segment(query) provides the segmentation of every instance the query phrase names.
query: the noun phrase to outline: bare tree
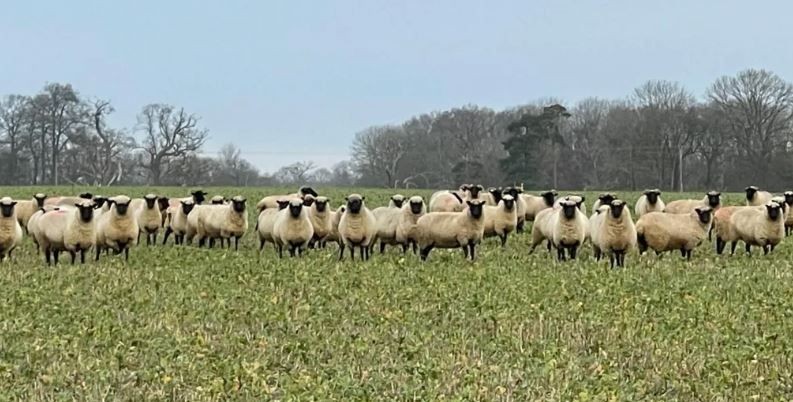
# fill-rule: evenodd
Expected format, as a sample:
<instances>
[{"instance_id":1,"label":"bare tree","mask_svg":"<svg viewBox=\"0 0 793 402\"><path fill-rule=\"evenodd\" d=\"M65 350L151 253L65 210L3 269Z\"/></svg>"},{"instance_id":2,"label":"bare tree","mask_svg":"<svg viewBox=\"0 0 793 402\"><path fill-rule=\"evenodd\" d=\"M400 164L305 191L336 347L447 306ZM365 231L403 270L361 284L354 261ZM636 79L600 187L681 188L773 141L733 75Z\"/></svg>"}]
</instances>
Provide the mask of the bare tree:
<instances>
[{"instance_id":1,"label":"bare tree","mask_svg":"<svg viewBox=\"0 0 793 402\"><path fill-rule=\"evenodd\" d=\"M161 104L151 104L144 107L138 118L139 130L143 131L143 140L140 148L143 152L144 158L142 167L148 171L150 179L153 185L160 185L167 166L174 160L184 158L195 153L202 147L208 136L207 131L197 127L198 119L195 115L189 114L182 108L176 110L173 106Z\"/></svg>"},{"instance_id":2,"label":"bare tree","mask_svg":"<svg viewBox=\"0 0 793 402\"><path fill-rule=\"evenodd\" d=\"M0 133L2 133L2 137L0 137L0 143L7 145L9 149L9 155L10 159L7 165L7 175L9 184L17 184L18 176L19 154L22 147L22 139L25 123L25 111L29 98L19 95L8 95L0 103Z\"/></svg>"},{"instance_id":3,"label":"bare tree","mask_svg":"<svg viewBox=\"0 0 793 402\"><path fill-rule=\"evenodd\" d=\"M394 187L396 178L395 176L400 163L406 152L406 137L401 127L393 126L379 126L369 128L356 134L352 145L353 161L358 169L364 174L379 178L384 181L385 187Z\"/></svg>"},{"instance_id":4,"label":"bare tree","mask_svg":"<svg viewBox=\"0 0 793 402\"><path fill-rule=\"evenodd\" d=\"M91 125L94 134L89 138L94 145L92 149L87 149L85 153L90 157L85 161L86 173L90 178L91 182L98 185L110 185L121 178L122 172L121 155L134 145L132 140L116 130L108 128L106 122L106 116L115 112L109 101L101 100L95 100L92 104L92 109L90 113Z\"/></svg>"},{"instance_id":5,"label":"bare tree","mask_svg":"<svg viewBox=\"0 0 793 402\"><path fill-rule=\"evenodd\" d=\"M301 161L283 167L278 170L275 175L281 183L288 184L304 184L308 182L309 178L309 172L314 169L316 165L310 161Z\"/></svg>"},{"instance_id":6,"label":"bare tree","mask_svg":"<svg viewBox=\"0 0 793 402\"><path fill-rule=\"evenodd\" d=\"M241 150L233 144L230 143L223 146L220 151L217 160L220 169L221 177L217 180L222 184L230 184L238 186L246 186L259 176L258 171L246 160L241 155Z\"/></svg>"},{"instance_id":7,"label":"bare tree","mask_svg":"<svg viewBox=\"0 0 793 402\"><path fill-rule=\"evenodd\" d=\"M84 105L77 93L70 84L61 84L53 83L45 86L43 94L46 96L45 111L49 121L48 135L50 156L49 160L51 181L58 186L60 177L59 169L61 154L80 124L85 122L85 110Z\"/></svg>"}]
</instances>

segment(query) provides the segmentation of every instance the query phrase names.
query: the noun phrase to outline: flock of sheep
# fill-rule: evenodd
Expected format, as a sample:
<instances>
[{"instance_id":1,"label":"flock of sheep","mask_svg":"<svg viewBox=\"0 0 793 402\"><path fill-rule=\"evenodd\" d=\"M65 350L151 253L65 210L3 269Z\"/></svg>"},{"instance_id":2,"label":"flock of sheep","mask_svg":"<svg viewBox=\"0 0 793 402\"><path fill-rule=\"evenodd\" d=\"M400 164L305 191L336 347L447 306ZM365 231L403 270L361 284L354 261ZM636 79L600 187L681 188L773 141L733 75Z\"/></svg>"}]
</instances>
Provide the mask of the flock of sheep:
<instances>
[{"instance_id":1,"label":"flock of sheep","mask_svg":"<svg viewBox=\"0 0 793 402\"><path fill-rule=\"evenodd\" d=\"M282 258L284 249L292 256L301 256L308 248L325 248L330 241L339 244L339 260L347 249L354 260L356 249L362 260L368 260L377 243L382 254L388 245L401 247L404 254L410 248L425 261L433 248L462 248L466 258L475 259L477 246L484 238L498 237L503 248L512 232L522 232L526 222L532 221L530 252L545 241L549 251L555 250L558 260L575 259L579 248L590 241L597 261L605 254L613 266L624 266L626 254L636 248L641 254L650 249L658 253L677 250L690 259L692 250L715 235L717 253L721 254L728 243L733 254L739 241L744 242L747 254L753 246L761 247L767 255L793 228L793 214L788 214L793 198L791 190L778 197L752 186L746 187L746 206L722 206L720 192L709 192L700 200L677 200L665 204L658 189L644 191L634 207L636 223L627 204L610 193L601 194L592 206L592 214L588 216L584 197L575 195L561 197L553 190L534 195L523 194L519 187L493 188L465 184L458 189L434 192L427 205L421 196L405 197L398 194L391 197L388 206L369 209L362 195L351 193L337 209L331 208L328 198L318 195L311 187L301 187L297 193L263 197L256 205L258 215L255 226L260 252L268 242L273 244ZM217 196L204 205L207 193L197 189L189 197L171 199L153 194L135 200L123 195L108 198L85 193L77 197L50 197L38 193L30 200L0 199L0 259L7 259L27 232L48 263L58 263L59 253L65 252L84 263L86 253L92 249L98 261L102 252L129 255L129 250L145 236L147 245L156 244L159 231L164 230L163 245L172 234L176 243L213 247L217 241L221 247L239 246L239 240L248 230L247 200L239 195L229 199Z\"/></svg>"}]
</instances>

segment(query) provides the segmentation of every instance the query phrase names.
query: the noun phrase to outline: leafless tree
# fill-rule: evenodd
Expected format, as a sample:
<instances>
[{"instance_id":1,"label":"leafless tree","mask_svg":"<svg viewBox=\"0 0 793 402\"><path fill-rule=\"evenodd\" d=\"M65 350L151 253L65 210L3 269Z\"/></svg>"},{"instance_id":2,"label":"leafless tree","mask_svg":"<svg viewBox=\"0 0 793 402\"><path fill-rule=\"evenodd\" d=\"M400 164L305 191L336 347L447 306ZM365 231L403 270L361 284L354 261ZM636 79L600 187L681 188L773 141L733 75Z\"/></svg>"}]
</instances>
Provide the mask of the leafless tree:
<instances>
[{"instance_id":1,"label":"leafless tree","mask_svg":"<svg viewBox=\"0 0 793 402\"><path fill-rule=\"evenodd\" d=\"M148 171L151 182L155 185L160 185L166 168L173 160L184 158L197 152L202 146L206 140L208 135L206 130L198 128L198 117L192 114L188 114L183 108L177 110L173 106L161 104L151 104L144 107L138 118L139 130L143 131L143 139L141 149L144 155L142 167Z\"/></svg>"},{"instance_id":2,"label":"leafless tree","mask_svg":"<svg viewBox=\"0 0 793 402\"><path fill-rule=\"evenodd\" d=\"M353 161L358 169L381 178L385 187L394 187L396 178L395 176L400 163L406 152L406 137L401 127L395 126L379 126L370 128L356 134L352 147Z\"/></svg>"},{"instance_id":3,"label":"leafless tree","mask_svg":"<svg viewBox=\"0 0 793 402\"><path fill-rule=\"evenodd\" d=\"M17 184L19 176L18 170L20 149L23 145L22 138L25 125L25 114L27 105L29 98L19 95L8 95L0 103L0 135L0 143L9 147L9 160L6 173L9 184Z\"/></svg>"},{"instance_id":4,"label":"leafless tree","mask_svg":"<svg viewBox=\"0 0 793 402\"><path fill-rule=\"evenodd\" d=\"M275 175L282 184L304 184L308 182L309 178L309 172L317 166L312 161L301 161L283 167L278 170Z\"/></svg>"}]
</instances>

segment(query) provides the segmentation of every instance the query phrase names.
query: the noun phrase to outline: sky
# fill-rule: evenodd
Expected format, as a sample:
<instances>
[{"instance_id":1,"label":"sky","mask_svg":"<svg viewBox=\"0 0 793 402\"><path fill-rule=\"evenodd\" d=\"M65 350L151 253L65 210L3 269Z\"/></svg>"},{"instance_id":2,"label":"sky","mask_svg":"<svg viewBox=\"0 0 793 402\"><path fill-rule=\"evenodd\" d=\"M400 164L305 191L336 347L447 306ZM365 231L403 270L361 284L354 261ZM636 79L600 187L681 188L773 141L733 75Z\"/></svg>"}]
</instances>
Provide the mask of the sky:
<instances>
[{"instance_id":1,"label":"sky","mask_svg":"<svg viewBox=\"0 0 793 402\"><path fill-rule=\"evenodd\" d=\"M503 109L551 96L571 103L586 97L621 98L648 79L677 80L699 97L716 78L748 68L765 68L793 81L793 54L791 50L793 2L713 0L685 1L470 1L466 0L268 1L39 1L6 1L0 13L0 94L34 94L48 82L71 83L84 97L110 99L116 110L109 123L133 131L140 108L149 103L168 103L201 116L201 125L211 132L205 151L213 156L224 143L233 142L241 148L244 157L266 172L298 160L310 160L325 168L349 157L349 148L355 133L372 125L400 123L414 115L469 104Z\"/></svg>"}]
</instances>

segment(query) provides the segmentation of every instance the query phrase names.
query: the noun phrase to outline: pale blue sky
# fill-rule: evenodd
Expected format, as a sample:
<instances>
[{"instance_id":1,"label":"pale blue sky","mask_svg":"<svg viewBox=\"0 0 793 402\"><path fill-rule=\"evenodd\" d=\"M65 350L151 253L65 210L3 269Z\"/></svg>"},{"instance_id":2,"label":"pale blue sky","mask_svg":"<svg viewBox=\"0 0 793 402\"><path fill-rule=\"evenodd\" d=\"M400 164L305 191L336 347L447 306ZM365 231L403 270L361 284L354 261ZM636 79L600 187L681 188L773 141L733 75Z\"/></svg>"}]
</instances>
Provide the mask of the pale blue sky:
<instances>
[{"instance_id":1,"label":"pale blue sky","mask_svg":"<svg viewBox=\"0 0 793 402\"><path fill-rule=\"evenodd\" d=\"M199 114L212 135L206 150L213 152L230 140L243 148L246 157L267 172L296 160L313 160L326 167L347 157L353 133L372 124L398 123L416 114L472 103L499 109L550 96L572 102L588 96L622 97L647 79L678 80L699 96L715 78L750 67L767 68L793 81L793 2L787 1L378 1L135 1L6 1L0 11L0 94L37 92L46 82L71 82L83 95L110 99L117 110L111 121L116 126L133 127L140 108L147 103L168 102Z\"/></svg>"}]
</instances>

